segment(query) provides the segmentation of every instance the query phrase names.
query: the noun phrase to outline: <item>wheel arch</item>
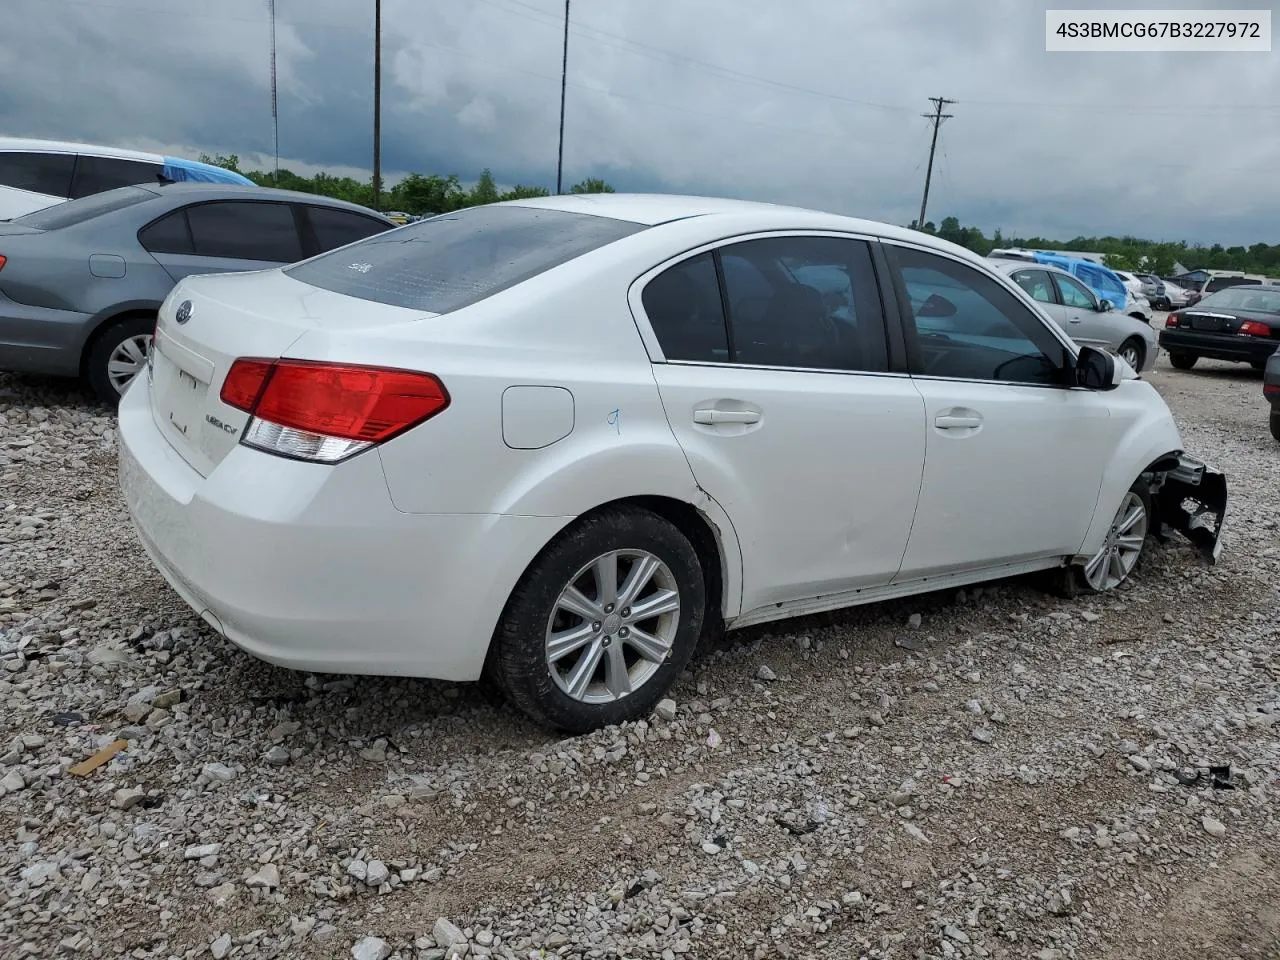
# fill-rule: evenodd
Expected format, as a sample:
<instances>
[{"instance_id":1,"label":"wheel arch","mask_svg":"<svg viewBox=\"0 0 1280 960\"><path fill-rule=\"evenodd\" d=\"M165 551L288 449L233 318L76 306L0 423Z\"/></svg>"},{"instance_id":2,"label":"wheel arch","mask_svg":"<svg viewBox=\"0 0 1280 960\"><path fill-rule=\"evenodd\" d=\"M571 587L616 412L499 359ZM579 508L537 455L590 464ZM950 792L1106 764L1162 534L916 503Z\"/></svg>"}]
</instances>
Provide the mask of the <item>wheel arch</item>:
<instances>
[{"instance_id":1,"label":"wheel arch","mask_svg":"<svg viewBox=\"0 0 1280 960\"><path fill-rule=\"evenodd\" d=\"M87 373L87 366L89 355L106 330L120 321L136 318L155 318L159 311L160 302L141 301L133 303L118 305L96 317L88 327L88 331L81 345L78 366L79 372L82 379Z\"/></svg>"},{"instance_id":2,"label":"wheel arch","mask_svg":"<svg viewBox=\"0 0 1280 960\"><path fill-rule=\"evenodd\" d=\"M1133 451L1113 460L1104 474L1092 522L1076 557L1077 561L1093 556L1102 545L1110 525L1126 494L1134 482L1145 475L1160 474L1176 467L1183 449L1175 428L1170 424L1167 430L1144 445L1138 444L1135 437ZM1125 450L1130 437L1119 448Z\"/></svg>"}]
</instances>

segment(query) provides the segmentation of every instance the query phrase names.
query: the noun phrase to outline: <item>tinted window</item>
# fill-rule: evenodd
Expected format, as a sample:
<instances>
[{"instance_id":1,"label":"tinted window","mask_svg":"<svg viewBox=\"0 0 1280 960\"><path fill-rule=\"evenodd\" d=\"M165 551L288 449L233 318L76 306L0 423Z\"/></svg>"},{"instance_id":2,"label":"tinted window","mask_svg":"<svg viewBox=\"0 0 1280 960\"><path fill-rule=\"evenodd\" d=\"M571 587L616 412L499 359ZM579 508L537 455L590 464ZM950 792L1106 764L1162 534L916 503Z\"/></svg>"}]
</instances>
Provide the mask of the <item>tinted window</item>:
<instances>
[{"instance_id":1,"label":"tinted window","mask_svg":"<svg viewBox=\"0 0 1280 960\"><path fill-rule=\"evenodd\" d=\"M1271 314L1280 314L1280 291L1273 289L1253 290L1248 288L1254 285L1237 285L1204 297L1197 306L1201 308L1215 308L1229 310L1239 310Z\"/></svg>"},{"instance_id":2,"label":"tinted window","mask_svg":"<svg viewBox=\"0 0 1280 960\"><path fill-rule=\"evenodd\" d=\"M1015 282L1035 300L1046 303L1056 303L1049 275L1043 271L1021 271L1012 275Z\"/></svg>"},{"instance_id":3,"label":"tinted window","mask_svg":"<svg viewBox=\"0 0 1280 960\"><path fill-rule=\"evenodd\" d=\"M157 182L162 169L160 164L131 160L81 154L76 166L71 196L75 198L85 197L118 187Z\"/></svg>"},{"instance_id":4,"label":"tinted window","mask_svg":"<svg viewBox=\"0 0 1280 960\"><path fill-rule=\"evenodd\" d=\"M187 207L187 215L196 255L201 256L285 263L293 263L303 258L303 252L291 205L285 203L258 201L217 201Z\"/></svg>"},{"instance_id":5,"label":"tinted window","mask_svg":"<svg viewBox=\"0 0 1280 960\"><path fill-rule=\"evenodd\" d=\"M185 210L180 209L165 216L145 227L139 233L139 240L145 249L154 254L192 254L193 247Z\"/></svg>"},{"instance_id":6,"label":"tinted window","mask_svg":"<svg viewBox=\"0 0 1280 960\"><path fill-rule=\"evenodd\" d=\"M964 264L940 256L908 248L889 248L900 270L917 336L918 372L929 376L976 380L988 380L1046 384L1061 382L1059 373L1067 361L1067 351L1042 322L997 281Z\"/></svg>"},{"instance_id":7,"label":"tinted window","mask_svg":"<svg viewBox=\"0 0 1280 960\"><path fill-rule=\"evenodd\" d=\"M16 218L13 222L41 229L49 230L72 226L155 198L156 194L143 188L129 187L62 203Z\"/></svg>"},{"instance_id":8,"label":"tinted window","mask_svg":"<svg viewBox=\"0 0 1280 960\"><path fill-rule=\"evenodd\" d=\"M69 194L75 161L74 154L19 152L0 152L0 186L12 187L64 198Z\"/></svg>"},{"instance_id":9,"label":"tinted window","mask_svg":"<svg viewBox=\"0 0 1280 960\"><path fill-rule=\"evenodd\" d=\"M721 248L721 252L734 363L839 370L880 371L887 369L884 321L869 250L865 242L827 237L783 237L746 241Z\"/></svg>"},{"instance_id":10,"label":"tinted window","mask_svg":"<svg viewBox=\"0 0 1280 960\"><path fill-rule=\"evenodd\" d=\"M1234 277L1219 277L1210 280L1204 287L1204 292L1210 293L1236 286L1245 285L1257 285L1262 282L1258 280Z\"/></svg>"},{"instance_id":11,"label":"tinted window","mask_svg":"<svg viewBox=\"0 0 1280 960\"><path fill-rule=\"evenodd\" d=\"M318 252L325 252L385 231L391 228L387 224L370 217L347 211L324 207L309 205L305 207L318 243Z\"/></svg>"},{"instance_id":12,"label":"tinted window","mask_svg":"<svg viewBox=\"0 0 1280 960\"><path fill-rule=\"evenodd\" d=\"M671 267L648 283L641 297L644 310L667 359L710 362L727 362L730 358L728 339L714 260L711 253L703 253Z\"/></svg>"},{"instance_id":13,"label":"tinted window","mask_svg":"<svg viewBox=\"0 0 1280 960\"><path fill-rule=\"evenodd\" d=\"M419 222L364 240L354 247L322 255L285 271L297 280L349 296L434 313L447 313L477 302L596 249L644 229L642 224L596 216L534 207L489 205L474 207Z\"/></svg>"},{"instance_id":14,"label":"tinted window","mask_svg":"<svg viewBox=\"0 0 1280 960\"><path fill-rule=\"evenodd\" d=\"M1059 274L1054 274L1053 279L1058 289L1064 304L1069 307L1082 308L1092 310L1096 309L1096 302L1094 297L1086 288L1073 278Z\"/></svg>"}]
</instances>

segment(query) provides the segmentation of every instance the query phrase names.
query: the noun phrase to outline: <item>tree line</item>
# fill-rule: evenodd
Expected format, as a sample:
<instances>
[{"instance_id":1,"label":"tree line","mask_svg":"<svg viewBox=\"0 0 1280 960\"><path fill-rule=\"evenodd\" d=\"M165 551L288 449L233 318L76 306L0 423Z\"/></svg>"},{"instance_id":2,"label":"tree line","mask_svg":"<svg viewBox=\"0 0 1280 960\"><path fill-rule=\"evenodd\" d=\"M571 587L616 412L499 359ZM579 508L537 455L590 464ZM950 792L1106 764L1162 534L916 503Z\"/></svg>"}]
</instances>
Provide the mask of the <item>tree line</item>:
<instances>
[{"instance_id":1,"label":"tree line","mask_svg":"<svg viewBox=\"0 0 1280 960\"><path fill-rule=\"evenodd\" d=\"M446 176L412 173L382 191L379 206L383 211L395 211L418 215L440 214L467 207L508 200L547 196L551 193L545 187L518 185L504 191L499 190L490 170L486 168L471 189L465 188L456 174ZM241 169L239 157L235 154L211 156L204 154L198 159L241 174L259 185L322 195L370 207L374 206L373 180L363 181L350 177L338 177L322 172L307 178L283 168L279 172ZM571 187L569 192L578 194L615 192L613 187L600 178L587 178Z\"/></svg>"},{"instance_id":2,"label":"tree line","mask_svg":"<svg viewBox=\"0 0 1280 960\"><path fill-rule=\"evenodd\" d=\"M1159 242L1130 236L1078 237L1064 242L1038 237L1005 237L998 228L989 239L980 228L962 226L956 217L946 217L938 225L926 220L923 231L958 244L984 256L993 249L1014 247L1032 249L1086 251L1106 254L1106 265L1119 270L1140 270L1162 276L1172 276L1175 262L1191 270L1200 269L1230 270L1274 276L1280 273L1280 244L1256 243L1250 246L1192 245L1185 242ZM917 228L914 220L909 228Z\"/></svg>"},{"instance_id":3,"label":"tree line","mask_svg":"<svg viewBox=\"0 0 1280 960\"><path fill-rule=\"evenodd\" d=\"M922 231L953 242L984 256L997 247L1086 251L1105 254L1107 265L1123 270L1141 270L1165 277L1173 273L1175 261L1190 269L1234 270L1271 276L1280 274L1280 244L1257 243L1250 246L1190 245L1185 242L1159 242L1130 236L1077 237L1065 242L1039 237L1004 237L998 227L990 238L979 228L962 226L957 218L949 215L938 224L927 220ZM427 175L412 173L382 191L380 209L420 215L437 214L486 203L550 195L545 187L518 185L500 192L489 169L484 169L473 187L465 189L458 175ZM238 155L201 156L200 160L237 171L259 185L324 195L370 207L374 206L373 182L319 173L307 178L286 169L275 172L240 169ZM575 194L614 192L614 188L602 179L589 177L569 188ZM908 226L916 230L915 220Z\"/></svg>"}]
</instances>

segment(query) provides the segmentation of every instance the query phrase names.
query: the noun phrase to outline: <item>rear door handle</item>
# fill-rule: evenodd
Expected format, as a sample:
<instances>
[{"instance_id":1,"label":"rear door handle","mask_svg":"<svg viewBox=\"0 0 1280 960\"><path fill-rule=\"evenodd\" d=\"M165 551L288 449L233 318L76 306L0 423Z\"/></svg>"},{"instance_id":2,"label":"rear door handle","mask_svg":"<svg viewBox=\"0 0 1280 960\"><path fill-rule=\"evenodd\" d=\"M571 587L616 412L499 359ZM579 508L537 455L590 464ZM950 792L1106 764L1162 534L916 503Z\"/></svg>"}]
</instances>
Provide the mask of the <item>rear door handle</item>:
<instances>
[{"instance_id":1,"label":"rear door handle","mask_svg":"<svg viewBox=\"0 0 1280 960\"><path fill-rule=\"evenodd\" d=\"M976 428L982 426L982 418L978 416L962 416L940 415L935 418L935 426L941 429L953 429Z\"/></svg>"},{"instance_id":2,"label":"rear door handle","mask_svg":"<svg viewBox=\"0 0 1280 960\"><path fill-rule=\"evenodd\" d=\"M694 422L707 425L731 423L738 424L751 424L758 423L761 418L760 413L755 411L737 410L699 409L694 411Z\"/></svg>"}]
</instances>

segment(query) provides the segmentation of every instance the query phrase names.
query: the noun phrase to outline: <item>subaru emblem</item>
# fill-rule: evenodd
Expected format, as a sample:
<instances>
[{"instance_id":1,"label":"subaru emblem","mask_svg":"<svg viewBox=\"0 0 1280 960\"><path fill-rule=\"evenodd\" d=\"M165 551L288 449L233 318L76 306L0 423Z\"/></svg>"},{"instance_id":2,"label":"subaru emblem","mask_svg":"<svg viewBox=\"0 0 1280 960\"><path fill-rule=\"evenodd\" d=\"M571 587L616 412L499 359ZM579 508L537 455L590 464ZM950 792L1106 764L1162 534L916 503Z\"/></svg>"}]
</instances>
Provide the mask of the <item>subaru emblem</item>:
<instances>
[{"instance_id":1,"label":"subaru emblem","mask_svg":"<svg viewBox=\"0 0 1280 960\"><path fill-rule=\"evenodd\" d=\"M190 300L184 300L179 306L176 312L175 318L176 322L180 325L187 323L190 319L192 314L192 305Z\"/></svg>"}]
</instances>

